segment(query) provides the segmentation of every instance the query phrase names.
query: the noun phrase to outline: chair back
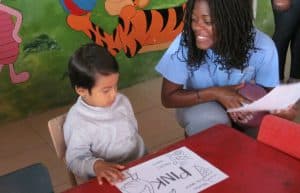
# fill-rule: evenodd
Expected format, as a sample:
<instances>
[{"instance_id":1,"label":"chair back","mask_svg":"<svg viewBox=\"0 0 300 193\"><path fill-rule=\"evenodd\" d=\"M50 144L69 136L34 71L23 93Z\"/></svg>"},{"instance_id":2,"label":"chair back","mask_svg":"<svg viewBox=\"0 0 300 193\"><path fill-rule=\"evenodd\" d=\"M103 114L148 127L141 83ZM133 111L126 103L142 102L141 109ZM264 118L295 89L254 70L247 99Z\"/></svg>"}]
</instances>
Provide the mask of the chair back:
<instances>
[{"instance_id":1,"label":"chair back","mask_svg":"<svg viewBox=\"0 0 300 193\"><path fill-rule=\"evenodd\" d=\"M66 114L62 114L48 121L48 127L51 138L57 155L57 157L65 162L65 158L66 146L63 133L63 125L65 121L66 117ZM75 186L79 183L77 183L75 175L68 169L68 173L70 181L70 183L73 185L71 186Z\"/></svg>"},{"instance_id":2,"label":"chair back","mask_svg":"<svg viewBox=\"0 0 300 193\"><path fill-rule=\"evenodd\" d=\"M67 114L63 114L48 121L48 127L51 138L57 155L59 159L63 160L65 156L66 147L63 134L63 125L65 121L66 115Z\"/></svg>"},{"instance_id":3,"label":"chair back","mask_svg":"<svg viewBox=\"0 0 300 193\"><path fill-rule=\"evenodd\" d=\"M3 193L54 193L50 177L48 171L48 170L43 164L39 163L37 163L17 170L9 173L2 176L0 176L0 192Z\"/></svg>"},{"instance_id":4,"label":"chair back","mask_svg":"<svg viewBox=\"0 0 300 193\"><path fill-rule=\"evenodd\" d=\"M286 153L296 158L300 159L300 124L281 118L277 116L271 115L266 115L263 119L263 120L260 127L257 140L273 147L274 148Z\"/></svg>"}]
</instances>

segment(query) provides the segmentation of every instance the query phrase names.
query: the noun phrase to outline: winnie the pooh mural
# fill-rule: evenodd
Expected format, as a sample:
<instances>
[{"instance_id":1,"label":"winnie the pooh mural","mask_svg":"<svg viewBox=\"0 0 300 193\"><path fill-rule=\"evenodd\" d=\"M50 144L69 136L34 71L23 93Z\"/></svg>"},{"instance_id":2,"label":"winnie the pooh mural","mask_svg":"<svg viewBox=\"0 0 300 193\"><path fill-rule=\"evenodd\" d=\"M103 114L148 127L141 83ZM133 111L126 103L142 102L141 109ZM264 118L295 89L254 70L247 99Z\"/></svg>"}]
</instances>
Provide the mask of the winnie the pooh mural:
<instances>
[{"instance_id":1,"label":"winnie the pooh mural","mask_svg":"<svg viewBox=\"0 0 300 193\"><path fill-rule=\"evenodd\" d=\"M92 11L96 5L96 1L94 0L83 1L77 0L60 0L61 4L69 14L67 17L67 23L72 29L82 32L99 45L106 47L111 54L114 55L123 50L127 57L132 57L139 53L156 50L165 49L176 36L182 31L183 25L183 19L185 4L179 5L181 6L162 9L157 9L145 10L141 9L148 5L149 0L137 0L133 1L129 0L105 0L105 10L111 15L118 15L118 24L111 34L106 33L102 28L91 20Z\"/></svg>"}]
</instances>

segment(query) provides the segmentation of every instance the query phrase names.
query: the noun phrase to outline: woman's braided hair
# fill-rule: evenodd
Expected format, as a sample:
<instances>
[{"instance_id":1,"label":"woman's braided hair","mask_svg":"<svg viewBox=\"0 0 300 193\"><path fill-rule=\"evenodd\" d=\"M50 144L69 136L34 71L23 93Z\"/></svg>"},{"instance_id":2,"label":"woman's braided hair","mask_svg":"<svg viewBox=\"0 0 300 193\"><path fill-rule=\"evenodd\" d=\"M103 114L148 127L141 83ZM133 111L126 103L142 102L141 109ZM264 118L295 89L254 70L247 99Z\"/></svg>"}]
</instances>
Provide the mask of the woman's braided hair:
<instances>
[{"instance_id":1,"label":"woman's braided hair","mask_svg":"<svg viewBox=\"0 0 300 193\"><path fill-rule=\"evenodd\" d=\"M206 0L210 9L210 14L213 24L213 29L215 37L215 42L212 49L219 56L214 59L214 63L220 65L220 69L230 72L232 68L243 70L244 68L248 66L249 56L249 50L255 50L254 43L255 33L253 23L252 0ZM195 36L191 28L192 20L192 14L195 2L200 0L188 0L185 13L184 24L184 29L182 34L181 45L187 47L187 55L185 59L190 68L194 70L198 69L205 59L206 50L202 50L196 47ZM178 55L179 49L177 53Z\"/></svg>"}]
</instances>

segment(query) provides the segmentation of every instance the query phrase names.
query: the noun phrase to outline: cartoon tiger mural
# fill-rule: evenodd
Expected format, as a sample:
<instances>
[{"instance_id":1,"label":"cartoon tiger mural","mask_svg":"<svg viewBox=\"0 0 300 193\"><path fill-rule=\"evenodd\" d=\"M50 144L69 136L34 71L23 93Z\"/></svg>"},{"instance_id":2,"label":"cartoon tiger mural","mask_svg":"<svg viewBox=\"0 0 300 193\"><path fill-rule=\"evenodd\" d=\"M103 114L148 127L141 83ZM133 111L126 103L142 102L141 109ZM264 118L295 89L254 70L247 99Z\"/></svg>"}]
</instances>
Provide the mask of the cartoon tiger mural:
<instances>
[{"instance_id":1,"label":"cartoon tiger mural","mask_svg":"<svg viewBox=\"0 0 300 193\"><path fill-rule=\"evenodd\" d=\"M185 4L175 7L163 9L142 10L138 10L136 6L139 5L137 1L132 2L132 4L125 4L120 10L118 18L118 24L112 34L107 34L102 28L91 21L91 9L82 9L83 6L80 7L71 0L61 0L65 9L71 11L67 18L67 24L73 29L77 31L81 31L84 33L98 45L106 47L111 54L114 55L123 50L127 57L135 56L138 53L158 49L166 48L169 44L183 29L183 20ZM144 6L148 3L140 3Z\"/></svg>"}]
</instances>

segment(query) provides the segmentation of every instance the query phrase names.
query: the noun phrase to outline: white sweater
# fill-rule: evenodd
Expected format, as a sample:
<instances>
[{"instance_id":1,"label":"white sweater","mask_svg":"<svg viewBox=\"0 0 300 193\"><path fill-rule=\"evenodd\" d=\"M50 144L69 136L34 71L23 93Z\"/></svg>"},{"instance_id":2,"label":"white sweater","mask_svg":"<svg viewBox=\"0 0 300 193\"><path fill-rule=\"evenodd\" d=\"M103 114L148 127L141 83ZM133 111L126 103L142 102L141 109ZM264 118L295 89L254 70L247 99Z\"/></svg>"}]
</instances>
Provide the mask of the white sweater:
<instances>
[{"instance_id":1,"label":"white sweater","mask_svg":"<svg viewBox=\"0 0 300 193\"><path fill-rule=\"evenodd\" d=\"M94 107L87 104L79 96L76 103L71 108L68 113L64 126L64 136L67 148L66 153L66 161L69 168L78 176L85 179L95 176L93 166L96 160L101 159L108 162L119 163L125 163L143 156L146 152L144 143L141 137L138 133L137 123L130 103L126 96L119 93L118 94L115 101L110 107Z\"/></svg>"}]
</instances>

